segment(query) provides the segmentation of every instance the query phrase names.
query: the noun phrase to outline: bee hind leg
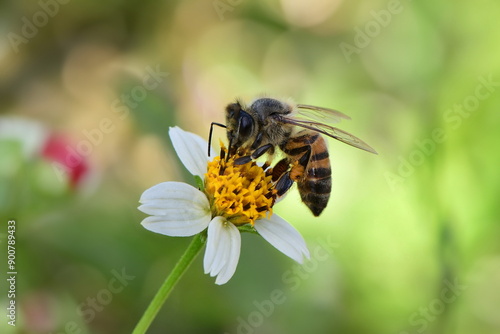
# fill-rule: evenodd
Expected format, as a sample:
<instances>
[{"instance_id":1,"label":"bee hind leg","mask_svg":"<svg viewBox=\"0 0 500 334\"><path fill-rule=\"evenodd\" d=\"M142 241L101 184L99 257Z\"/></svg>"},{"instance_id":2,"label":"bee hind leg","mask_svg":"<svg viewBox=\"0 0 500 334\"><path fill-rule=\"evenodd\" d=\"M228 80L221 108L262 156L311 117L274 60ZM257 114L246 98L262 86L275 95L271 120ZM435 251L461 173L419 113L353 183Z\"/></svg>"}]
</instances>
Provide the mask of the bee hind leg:
<instances>
[{"instance_id":1,"label":"bee hind leg","mask_svg":"<svg viewBox=\"0 0 500 334\"><path fill-rule=\"evenodd\" d=\"M294 182L295 181L291 179L290 175L290 171L288 171L281 176L277 182L275 188L277 190L277 194L278 196L282 196L284 194L290 189Z\"/></svg>"},{"instance_id":2,"label":"bee hind leg","mask_svg":"<svg viewBox=\"0 0 500 334\"><path fill-rule=\"evenodd\" d=\"M305 168L306 168L310 160L312 150L310 145L308 145L307 148L306 152L304 153L298 161L299 164Z\"/></svg>"},{"instance_id":3,"label":"bee hind leg","mask_svg":"<svg viewBox=\"0 0 500 334\"><path fill-rule=\"evenodd\" d=\"M311 146L307 144L307 149L301 157L297 160L295 162L291 169L290 174L291 179L297 182L301 180L303 178L308 166L310 160L311 154Z\"/></svg>"},{"instance_id":4,"label":"bee hind leg","mask_svg":"<svg viewBox=\"0 0 500 334\"><path fill-rule=\"evenodd\" d=\"M281 160L270 170L270 174L272 175L272 181L275 182L286 172L289 170L290 166L290 162L288 158L285 158Z\"/></svg>"},{"instance_id":5,"label":"bee hind leg","mask_svg":"<svg viewBox=\"0 0 500 334\"><path fill-rule=\"evenodd\" d=\"M282 160L274 167L273 174L273 180L279 177L277 182L275 188L278 192L278 196L282 196L284 194L290 189L294 182L299 182L303 177L311 156L311 146L308 144L307 149L303 155L297 160L293 164L290 170L283 173L283 170L288 167L291 161L286 158Z\"/></svg>"}]
</instances>

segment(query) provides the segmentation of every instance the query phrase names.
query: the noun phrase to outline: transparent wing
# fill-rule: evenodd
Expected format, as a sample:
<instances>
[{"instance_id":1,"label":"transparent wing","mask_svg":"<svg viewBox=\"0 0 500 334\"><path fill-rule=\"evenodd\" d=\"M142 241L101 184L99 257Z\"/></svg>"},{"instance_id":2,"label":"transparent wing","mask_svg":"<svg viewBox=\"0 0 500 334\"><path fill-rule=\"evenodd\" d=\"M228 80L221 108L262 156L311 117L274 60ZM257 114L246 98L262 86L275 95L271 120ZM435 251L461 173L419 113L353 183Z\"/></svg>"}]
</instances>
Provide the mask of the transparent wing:
<instances>
[{"instance_id":1,"label":"transparent wing","mask_svg":"<svg viewBox=\"0 0 500 334\"><path fill-rule=\"evenodd\" d=\"M360 139L351 134L347 132L331 126L321 123L296 119L284 118L281 120L285 123L292 124L297 126L315 131L335 139L352 146L375 154L378 154L373 148Z\"/></svg>"},{"instance_id":2,"label":"transparent wing","mask_svg":"<svg viewBox=\"0 0 500 334\"><path fill-rule=\"evenodd\" d=\"M344 119L350 120L351 118L344 114L339 111L332 109L319 107L310 105L299 104L295 106L298 108L297 114L301 116L318 122L325 123L337 123Z\"/></svg>"}]
</instances>

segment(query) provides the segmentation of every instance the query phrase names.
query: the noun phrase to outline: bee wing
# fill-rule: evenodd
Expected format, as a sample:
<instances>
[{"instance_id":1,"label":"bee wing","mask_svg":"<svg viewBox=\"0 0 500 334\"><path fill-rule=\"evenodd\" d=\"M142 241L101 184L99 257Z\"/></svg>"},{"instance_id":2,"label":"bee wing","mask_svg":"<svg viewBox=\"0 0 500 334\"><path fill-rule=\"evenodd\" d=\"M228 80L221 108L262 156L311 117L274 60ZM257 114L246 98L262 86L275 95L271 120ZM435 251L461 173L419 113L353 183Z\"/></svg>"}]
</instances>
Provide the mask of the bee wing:
<instances>
[{"instance_id":1,"label":"bee wing","mask_svg":"<svg viewBox=\"0 0 500 334\"><path fill-rule=\"evenodd\" d=\"M347 132L331 126L321 123L316 122L297 119L285 118L282 119L283 122L301 127L315 131L335 139L352 146L375 154L378 154L373 148L360 139L351 134Z\"/></svg>"},{"instance_id":2,"label":"bee wing","mask_svg":"<svg viewBox=\"0 0 500 334\"><path fill-rule=\"evenodd\" d=\"M297 114L310 119L323 123L337 123L344 119L350 120L351 118L339 111L332 109L319 107L310 105L299 104L295 106L298 108Z\"/></svg>"}]
</instances>

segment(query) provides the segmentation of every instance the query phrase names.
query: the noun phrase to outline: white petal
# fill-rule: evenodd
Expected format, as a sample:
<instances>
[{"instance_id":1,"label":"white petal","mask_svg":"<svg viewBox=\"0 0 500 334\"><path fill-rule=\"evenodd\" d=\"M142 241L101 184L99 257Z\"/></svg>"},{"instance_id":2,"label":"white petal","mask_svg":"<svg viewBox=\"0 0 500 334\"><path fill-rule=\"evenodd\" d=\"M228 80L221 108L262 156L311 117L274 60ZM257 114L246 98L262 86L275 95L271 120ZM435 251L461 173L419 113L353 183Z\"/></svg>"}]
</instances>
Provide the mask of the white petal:
<instances>
[{"instance_id":1,"label":"white petal","mask_svg":"<svg viewBox=\"0 0 500 334\"><path fill-rule=\"evenodd\" d=\"M143 204L138 208L143 212L153 215L145 219L140 223L148 230L158 233L170 236L190 236L201 232L207 227L211 219L211 214L208 200L202 192L195 188L187 184L179 182L166 182L153 186L144 192L140 200Z\"/></svg>"},{"instance_id":2,"label":"white petal","mask_svg":"<svg viewBox=\"0 0 500 334\"><path fill-rule=\"evenodd\" d=\"M208 229L207 247L204 259L204 271L212 276L217 276L215 283L219 285L226 283L233 275L236 269L239 258L241 245L241 238L239 230L232 224L226 221L226 219L222 217L215 217L210 223Z\"/></svg>"},{"instance_id":3,"label":"white petal","mask_svg":"<svg viewBox=\"0 0 500 334\"><path fill-rule=\"evenodd\" d=\"M256 221L254 226L258 233L267 241L277 249L286 255L298 262L303 264L303 256L309 259L310 257L309 251L305 242L301 235L293 226L274 213L269 219L264 218Z\"/></svg>"},{"instance_id":4,"label":"white petal","mask_svg":"<svg viewBox=\"0 0 500 334\"><path fill-rule=\"evenodd\" d=\"M209 211L209 202L205 194L196 188L188 184L181 182L164 182L147 189L141 196L139 202L143 204L138 208L143 212L150 215L165 215L173 209L182 208L190 208L194 211L200 210L204 211Z\"/></svg>"},{"instance_id":5,"label":"white petal","mask_svg":"<svg viewBox=\"0 0 500 334\"><path fill-rule=\"evenodd\" d=\"M227 261L228 253L223 251L229 246L228 238L221 238L221 234L219 231L219 220L223 225L225 219L221 217L216 217L213 221L209 226L210 234L207 241L207 248L204 260L205 273L209 273L212 277L216 275L220 271L223 266L223 264ZM208 247L208 243L213 246Z\"/></svg>"},{"instance_id":6,"label":"white petal","mask_svg":"<svg viewBox=\"0 0 500 334\"><path fill-rule=\"evenodd\" d=\"M175 214L162 216L152 216L148 217L141 222L143 227L153 232L169 236L178 237L183 237L196 235L206 229L210 221L210 215L207 216L194 218L192 217L188 220L179 220L175 218Z\"/></svg>"},{"instance_id":7,"label":"white petal","mask_svg":"<svg viewBox=\"0 0 500 334\"><path fill-rule=\"evenodd\" d=\"M191 174L200 176L202 179L207 170L207 162L215 155L212 148L210 148L210 158L208 155L208 142L197 135L183 130L178 127L171 127L169 130L169 134L174 148L179 158L186 168Z\"/></svg>"}]
</instances>

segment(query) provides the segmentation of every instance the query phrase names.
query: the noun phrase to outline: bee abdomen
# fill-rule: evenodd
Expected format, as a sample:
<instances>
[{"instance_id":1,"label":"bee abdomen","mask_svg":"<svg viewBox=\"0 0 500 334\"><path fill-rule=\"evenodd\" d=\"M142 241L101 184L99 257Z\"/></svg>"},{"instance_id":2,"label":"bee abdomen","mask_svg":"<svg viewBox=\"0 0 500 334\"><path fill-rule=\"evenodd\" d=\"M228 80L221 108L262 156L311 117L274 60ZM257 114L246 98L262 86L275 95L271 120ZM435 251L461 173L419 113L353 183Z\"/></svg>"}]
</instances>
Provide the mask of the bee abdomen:
<instances>
[{"instance_id":1,"label":"bee abdomen","mask_svg":"<svg viewBox=\"0 0 500 334\"><path fill-rule=\"evenodd\" d=\"M313 144L320 136L318 133L311 135L310 133L306 133L306 134L296 137L290 139L291 142L300 144L309 145Z\"/></svg>"},{"instance_id":2,"label":"bee abdomen","mask_svg":"<svg viewBox=\"0 0 500 334\"><path fill-rule=\"evenodd\" d=\"M302 187L303 189L316 194L330 194L332 185L331 177L326 177L328 178L318 179L308 179L303 181L302 183Z\"/></svg>"},{"instance_id":3,"label":"bee abdomen","mask_svg":"<svg viewBox=\"0 0 500 334\"><path fill-rule=\"evenodd\" d=\"M324 151L320 153L317 153L311 156L310 162L320 161L329 158L329 154L327 150Z\"/></svg>"},{"instance_id":4,"label":"bee abdomen","mask_svg":"<svg viewBox=\"0 0 500 334\"><path fill-rule=\"evenodd\" d=\"M331 168L312 168L308 170L307 177L299 182L298 183L299 192L302 200L315 216L319 216L328 203L332 187Z\"/></svg>"},{"instance_id":5,"label":"bee abdomen","mask_svg":"<svg viewBox=\"0 0 500 334\"><path fill-rule=\"evenodd\" d=\"M302 200L315 216L319 216L326 206L329 200L332 185L331 176L331 169L328 150L324 139L319 133L303 130L296 135L283 143L279 147L290 157L292 162L294 161L298 163L298 167L292 168L291 178L297 182L299 192ZM301 165L302 171L299 169Z\"/></svg>"},{"instance_id":6,"label":"bee abdomen","mask_svg":"<svg viewBox=\"0 0 500 334\"><path fill-rule=\"evenodd\" d=\"M305 205L310 209L314 216L319 216L324 209L327 205L330 196L330 192L326 193L321 193L309 192L301 190L301 186L299 183L299 187L301 198ZM326 187L331 188L331 179L328 179L329 186Z\"/></svg>"},{"instance_id":7,"label":"bee abdomen","mask_svg":"<svg viewBox=\"0 0 500 334\"><path fill-rule=\"evenodd\" d=\"M319 216L328 204L332 186L331 172L331 167L329 158L329 154L324 139L320 137L314 144L312 147L312 153L306 171L305 176L298 184L299 190L302 200L315 216Z\"/></svg>"},{"instance_id":8,"label":"bee abdomen","mask_svg":"<svg viewBox=\"0 0 500 334\"><path fill-rule=\"evenodd\" d=\"M289 149L290 148L284 148L283 151L288 155L293 157L305 152L309 150L309 148L306 144L305 146L302 146Z\"/></svg>"},{"instance_id":9,"label":"bee abdomen","mask_svg":"<svg viewBox=\"0 0 500 334\"><path fill-rule=\"evenodd\" d=\"M307 177L311 179L320 179L324 178L332 176L331 175L331 168L329 167L312 167L307 170Z\"/></svg>"},{"instance_id":10,"label":"bee abdomen","mask_svg":"<svg viewBox=\"0 0 500 334\"><path fill-rule=\"evenodd\" d=\"M290 138L289 140L283 142L280 146L284 153L290 156L294 157L299 155L309 150L311 145L313 145L320 136L317 134L312 135L308 133L297 137Z\"/></svg>"}]
</instances>

